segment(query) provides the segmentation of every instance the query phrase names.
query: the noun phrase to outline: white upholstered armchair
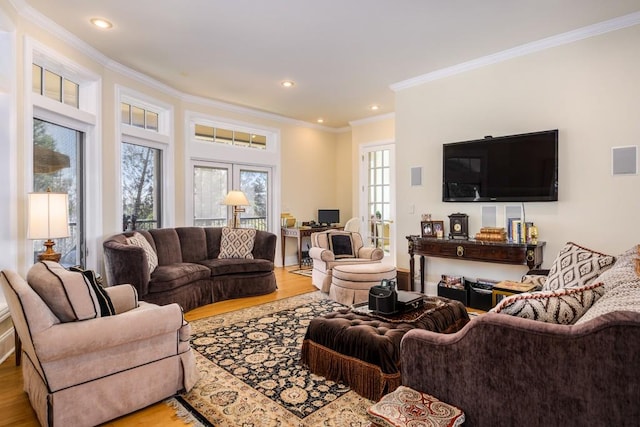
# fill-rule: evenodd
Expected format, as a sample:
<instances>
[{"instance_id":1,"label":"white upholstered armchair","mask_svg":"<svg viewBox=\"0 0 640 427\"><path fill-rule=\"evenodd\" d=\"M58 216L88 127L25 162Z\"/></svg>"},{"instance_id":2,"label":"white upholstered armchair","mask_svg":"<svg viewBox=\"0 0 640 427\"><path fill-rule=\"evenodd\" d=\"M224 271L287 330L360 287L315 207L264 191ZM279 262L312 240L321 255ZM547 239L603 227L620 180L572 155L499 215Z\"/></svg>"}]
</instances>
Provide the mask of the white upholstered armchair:
<instances>
[{"instance_id":1,"label":"white upholstered armchair","mask_svg":"<svg viewBox=\"0 0 640 427\"><path fill-rule=\"evenodd\" d=\"M0 273L0 284L6 297L16 332L22 342L22 368L25 390L42 426L93 426L134 411L193 387L199 376L190 344L190 325L184 322L181 308L176 304L160 306L137 301L135 290L130 284L101 289L88 281L83 273L68 271L55 262L45 261L33 266L27 277L29 283L14 272L5 270Z\"/></svg>"},{"instance_id":2,"label":"white upholstered armchair","mask_svg":"<svg viewBox=\"0 0 640 427\"><path fill-rule=\"evenodd\" d=\"M384 253L381 248L367 247L364 246L362 236L357 232L352 232L336 230L329 230L311 234L311 247L309 251L309 255L313 260L312 282L315 286L324 292L329 292L332 279L332 269L337 265L353 264L378 263L383 259Z\"/></svg>"}]
</instances>

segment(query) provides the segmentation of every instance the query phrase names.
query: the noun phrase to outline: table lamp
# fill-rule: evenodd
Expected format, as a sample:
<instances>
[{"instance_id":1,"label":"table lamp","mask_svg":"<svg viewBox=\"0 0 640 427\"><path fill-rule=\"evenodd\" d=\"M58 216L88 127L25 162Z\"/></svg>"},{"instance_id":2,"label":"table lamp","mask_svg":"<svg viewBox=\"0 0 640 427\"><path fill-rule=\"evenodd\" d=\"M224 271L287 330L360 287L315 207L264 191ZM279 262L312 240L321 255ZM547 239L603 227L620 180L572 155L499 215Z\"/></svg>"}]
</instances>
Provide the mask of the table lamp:
<instances>
[{"instance_id":1,"label":"table lamp","mask_svg":"<svg viewBox=\"0 0 640 427\"><path fill-rule=\"evenodd\" d=\"M68 193L53 193L48 188L47 192L34 192L28 194L28 230L27 239L36 240L46 239L44 245L47 249L38 255L38 261L46 260L59 262L61 255L53 250L54 242L50 239L69 237L68 214Z\"/></svg>"},{"instance_id":2,"label":"table lamp","mask_svg":"<svg viewBox=\"0 0 640 427\"><path fill-rule=\"evenodd\" d=\"M231 190L225 197L222 203L224 205L233 206L233 217L232 228L239 228L240 223L239 220L239 212L245 212L244 208L239 206L245 206L249 205L248 200L243 192L238 190Z\"/></svg>"}]
</instances>

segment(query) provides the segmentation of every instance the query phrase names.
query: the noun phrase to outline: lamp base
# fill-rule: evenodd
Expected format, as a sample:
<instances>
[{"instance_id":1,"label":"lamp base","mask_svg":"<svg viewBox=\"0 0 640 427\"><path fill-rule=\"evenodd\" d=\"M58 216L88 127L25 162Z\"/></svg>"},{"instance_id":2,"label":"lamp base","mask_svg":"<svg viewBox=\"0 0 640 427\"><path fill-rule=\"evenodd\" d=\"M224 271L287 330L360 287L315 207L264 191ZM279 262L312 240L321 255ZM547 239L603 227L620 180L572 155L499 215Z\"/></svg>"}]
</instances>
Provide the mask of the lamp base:
<instances>
[{"instance_id":1,"label":"lamp base","mask_svg":"<svg viewBox=\"0 0 640 427\"><path fill-rule=\"evenodd\" d=\"M56 244L52 240L48 239L44 244L47 249L42 253L38 255L38 261L50 261L59 262L61 258L61 254L54 251L52 247Z\"/></svg>"}]
</instances>

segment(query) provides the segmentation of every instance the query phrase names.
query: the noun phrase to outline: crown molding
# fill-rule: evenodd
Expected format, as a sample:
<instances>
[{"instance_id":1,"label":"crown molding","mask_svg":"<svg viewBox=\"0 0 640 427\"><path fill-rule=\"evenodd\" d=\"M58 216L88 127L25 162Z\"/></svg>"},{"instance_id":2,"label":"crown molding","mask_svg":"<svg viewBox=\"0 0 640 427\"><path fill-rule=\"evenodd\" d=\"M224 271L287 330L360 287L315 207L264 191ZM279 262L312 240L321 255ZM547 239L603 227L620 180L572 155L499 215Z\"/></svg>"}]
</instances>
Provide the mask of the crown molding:
<instances>
[{"instance_id":1,"label":"crown molding","mask_svg":"<svg viewBox=\"0 0 640 427\"><path fill-rule=\"evenodd\" d=\"M303 121L280 115L207 98L184 93L145 74L132 69L108 57L27 4L25 0L9 0L19 15L58 38L92 60L108 69L182 101L215 108L228 112L237 113L287 124L305 127L331 133L340 133L349 131L349 127L333 128Z\"/></svg>"},{"instance_id":2,"label":"crown molding","mask_svg":"<svg viewBox=\"0 0 640 427\"><path fill-rule=\"evenodd\" d=\"M522 45L486 56L441 69L390 85L391 90L397 92L429 82L452 76L522 56L603 34L636 25L640 23L640 11L629 14L560 34Z\"/></svg>"},{"instance_id":3,"label":"crown molding","mask_svg":"<svg viewBox=\"0 0 640 427\"><path fill-rule=\"evenodd\" d=\"M395 112L391 112L389 113L383 114L361 119L350 121L349 122L350 127L378 122L389 119L395 119Z\"/></svg>"}]
</instances>

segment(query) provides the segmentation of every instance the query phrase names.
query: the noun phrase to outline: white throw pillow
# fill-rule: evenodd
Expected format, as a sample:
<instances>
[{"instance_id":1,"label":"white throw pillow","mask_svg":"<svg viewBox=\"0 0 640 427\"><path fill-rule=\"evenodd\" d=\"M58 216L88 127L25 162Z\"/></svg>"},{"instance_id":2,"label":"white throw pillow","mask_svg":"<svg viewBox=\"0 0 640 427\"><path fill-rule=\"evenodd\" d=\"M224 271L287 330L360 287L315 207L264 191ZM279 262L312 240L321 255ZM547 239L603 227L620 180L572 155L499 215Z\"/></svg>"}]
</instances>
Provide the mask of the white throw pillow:
<instances>
[{"instance_id":1,"label":"white throw pillow","mask_svg":"<svg viewBox=\"0 0 640 427\"><path fill-rule=\"evenodd\" d=\"M568 242L555 259L550 269L548 277L542 288L543 291L555 290L570 287L578 287L592 283L600 274L611 267L615 261L615 257L597 252L580 246L572 242Z\"/></svg>"},{"instance_id":2,"label":"white throw pillow","mask_svg":"<svg viewBox=\"0 0 640 427\"><path fill-rule=\"evenodd\" d=\"M138 232L134 232L132 236L125 238L128 244L137 246L141 247L144 251L147 257L148 265L150 274L155 270L158 265L158 258L156 253L144 236Z\"/></svg>"},{"instance_id":3,"label":"white throw pillow","mask_svg":"<svg viewBox=\"0 0 640 427\"><path fill-rule=\"evenodd\" d=\"M254 259L252 252L256 234L256 229L243 229L224 227L223 226L220 247L220 252L218 258L222 259L227 258Z\"/></svg>"}]
</instances>

